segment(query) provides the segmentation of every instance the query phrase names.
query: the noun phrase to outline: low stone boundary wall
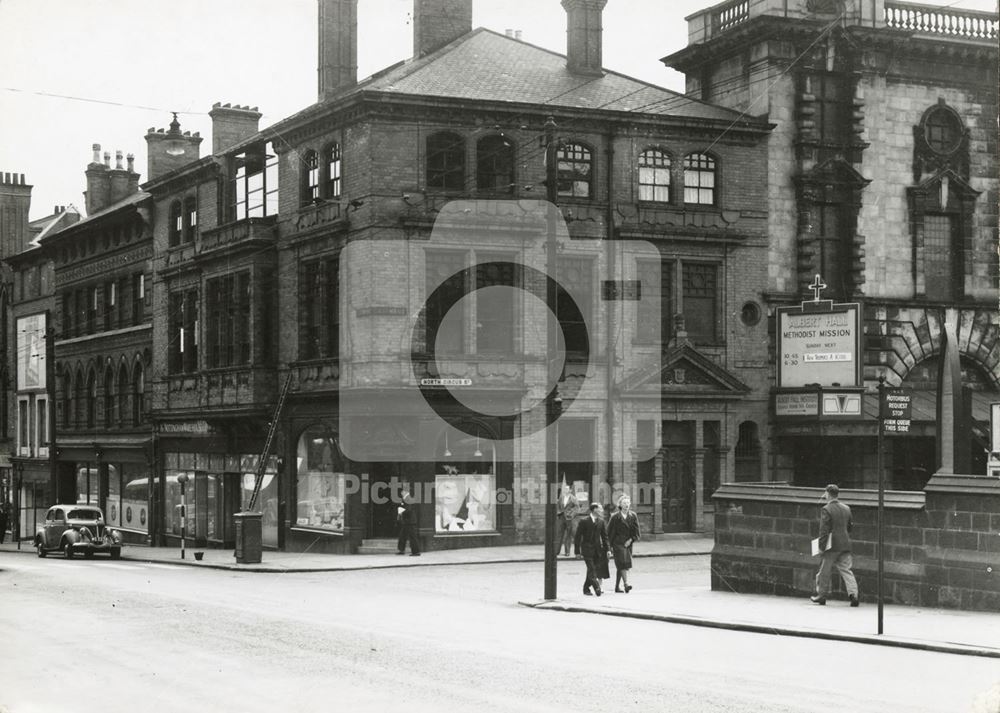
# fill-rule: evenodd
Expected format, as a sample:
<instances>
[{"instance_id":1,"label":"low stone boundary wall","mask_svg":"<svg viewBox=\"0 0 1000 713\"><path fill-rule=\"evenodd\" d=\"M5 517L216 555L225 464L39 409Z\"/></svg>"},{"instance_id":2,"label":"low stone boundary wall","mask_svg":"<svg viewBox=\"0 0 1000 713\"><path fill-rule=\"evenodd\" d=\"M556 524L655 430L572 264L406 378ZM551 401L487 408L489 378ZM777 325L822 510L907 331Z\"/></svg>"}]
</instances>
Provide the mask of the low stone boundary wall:
<instances>
[{"instance_id":1,"label":"low stone boundary wall","mask_svg":"<svg viewBox=\"0 0 1000 713\"><path fill-rule=\"evenodd\" d=\"M939 473L933 476L923 491L885 491L884 563L884 594L886 603L1000 612L1000 478ZM783 483L724 483L712 496L715 507L715 543L712 555L712 589L806 597L813 592L819 560L810 555L810 540L818 535L822 489L791 486ZM862 601L874 602L877 592L877 491L842 489L840 499L852 508L854 571L859 581ZM835 591L843 586L834 574Z\"/></svg>"}]
</instances>

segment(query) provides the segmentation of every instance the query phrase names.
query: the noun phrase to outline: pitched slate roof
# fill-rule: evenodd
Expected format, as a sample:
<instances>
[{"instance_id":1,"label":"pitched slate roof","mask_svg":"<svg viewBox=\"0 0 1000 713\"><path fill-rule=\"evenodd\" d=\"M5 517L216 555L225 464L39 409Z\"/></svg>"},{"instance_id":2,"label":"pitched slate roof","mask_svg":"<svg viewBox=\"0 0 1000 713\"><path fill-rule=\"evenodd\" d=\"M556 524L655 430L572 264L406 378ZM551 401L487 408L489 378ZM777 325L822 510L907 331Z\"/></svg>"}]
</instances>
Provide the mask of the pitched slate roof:
<instances>
[{"instance_id":1,"label":"pitched slate roof","mask_svg":"<svg viewBox=\"0 0 1000 713\"><path fill-rule=\"evenodd\" d=\"M601 109L726 121L737 120L739 112L702 102L664 88L607 70L603 76L593 77L572 73L567 69L565 56L483 28L478 28L423 58L409 60L374 75L348 90L374 90L393 94L521 103L588 109Z\"/></svg>"}]
</instances>

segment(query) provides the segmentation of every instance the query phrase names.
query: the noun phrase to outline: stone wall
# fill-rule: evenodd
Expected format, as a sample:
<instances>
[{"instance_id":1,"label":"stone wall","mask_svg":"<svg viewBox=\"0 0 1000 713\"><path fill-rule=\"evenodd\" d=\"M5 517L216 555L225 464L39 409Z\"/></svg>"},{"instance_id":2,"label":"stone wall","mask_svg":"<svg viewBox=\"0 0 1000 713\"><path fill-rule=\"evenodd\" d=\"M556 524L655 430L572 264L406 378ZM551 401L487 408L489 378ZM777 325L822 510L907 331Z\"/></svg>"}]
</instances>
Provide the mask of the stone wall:
<instances>
[{"instance_id":1,"label":"stone wall","mask_svg":"<svg viewBox=\"0 0 1000 713\"><path fill-rule=\"evenodd\" d=\"M990 611L1000 610L1000 478L937 473L922 492L887 491L885 495L883 594L885 603ZM712 555L712 590L806 596L814 592L814 580L819 560L810 555L810 540L818 535L822 489L797 487L773 483L724 484L713 496L715 507L715 545ZM877 599L877 490L841 490L841 500L852 508L854 571L858 579L862 601L870 604ZM834 576L835 590L843 596L842 583Z\"/></svg>"}]
</instances>

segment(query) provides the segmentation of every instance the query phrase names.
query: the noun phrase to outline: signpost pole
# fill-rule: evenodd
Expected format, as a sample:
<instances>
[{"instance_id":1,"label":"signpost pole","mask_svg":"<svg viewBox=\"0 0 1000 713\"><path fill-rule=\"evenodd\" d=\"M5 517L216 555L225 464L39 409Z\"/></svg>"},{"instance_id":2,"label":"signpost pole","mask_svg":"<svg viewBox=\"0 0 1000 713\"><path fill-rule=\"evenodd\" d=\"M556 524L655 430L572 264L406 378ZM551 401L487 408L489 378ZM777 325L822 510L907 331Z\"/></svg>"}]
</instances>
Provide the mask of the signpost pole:
<instances>
[{"instance_id":1,"label":"signpost pole","mask_svg":"<svg viewBox=\"0 0 1000 713\"><path fill-rule=\"evenodd\" d=\"M876 462L878 482L877 531L877 635L883 635L883 604L884 544L884 483L883 460L883 447L885 420L885 378L881 375L878 380L878 391L879 405L878 416L877 457Z\"/></svg>"}]
</instances>

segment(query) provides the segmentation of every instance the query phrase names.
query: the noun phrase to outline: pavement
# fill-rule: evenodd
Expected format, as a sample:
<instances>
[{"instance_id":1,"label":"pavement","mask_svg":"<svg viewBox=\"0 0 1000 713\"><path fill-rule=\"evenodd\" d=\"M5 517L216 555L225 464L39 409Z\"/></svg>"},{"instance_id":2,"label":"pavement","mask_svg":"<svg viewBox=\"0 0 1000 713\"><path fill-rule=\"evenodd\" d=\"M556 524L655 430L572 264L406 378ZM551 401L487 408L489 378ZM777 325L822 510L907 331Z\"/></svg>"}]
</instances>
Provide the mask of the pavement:
<instances>
[{"instance_id":1,"label":"pavement","mask_svg":"<svg viewBox=\"0 0 1000 713\"><path fill-rule=\"evenodd\" d=\"M878 634L877 605L863 599L860 608L851 608L846 601L830 599L824 607L814 604L808 599L710 590L709 581L710 555L714 541L711 536L680 532L644 540L637 545L636 558L701 556L705 563L705 586L643 589L640 576L635 578L635 588L628 594L614 593L609 586L602 597L585 596L578 590L551 600L522 601L518 604L536 609L624 617L766 634L814 638L965 655L1000 658L1000 613L965 611L884 605L882 634ZM264 550L260 563L237 563L232 550L186 548L182 559L180 549L127 545L121 554L124 560L259 573L332 572L387 568L468 565L544 561L542 545L522 545L431 551L417 557L388 554L342 555ZM20 548L8 541L0 546L0 552L19 552L35 556L29 542L22 542ZM195 552L202 552L201 560L195 559Z\"/></svg>"}]
</instances>

